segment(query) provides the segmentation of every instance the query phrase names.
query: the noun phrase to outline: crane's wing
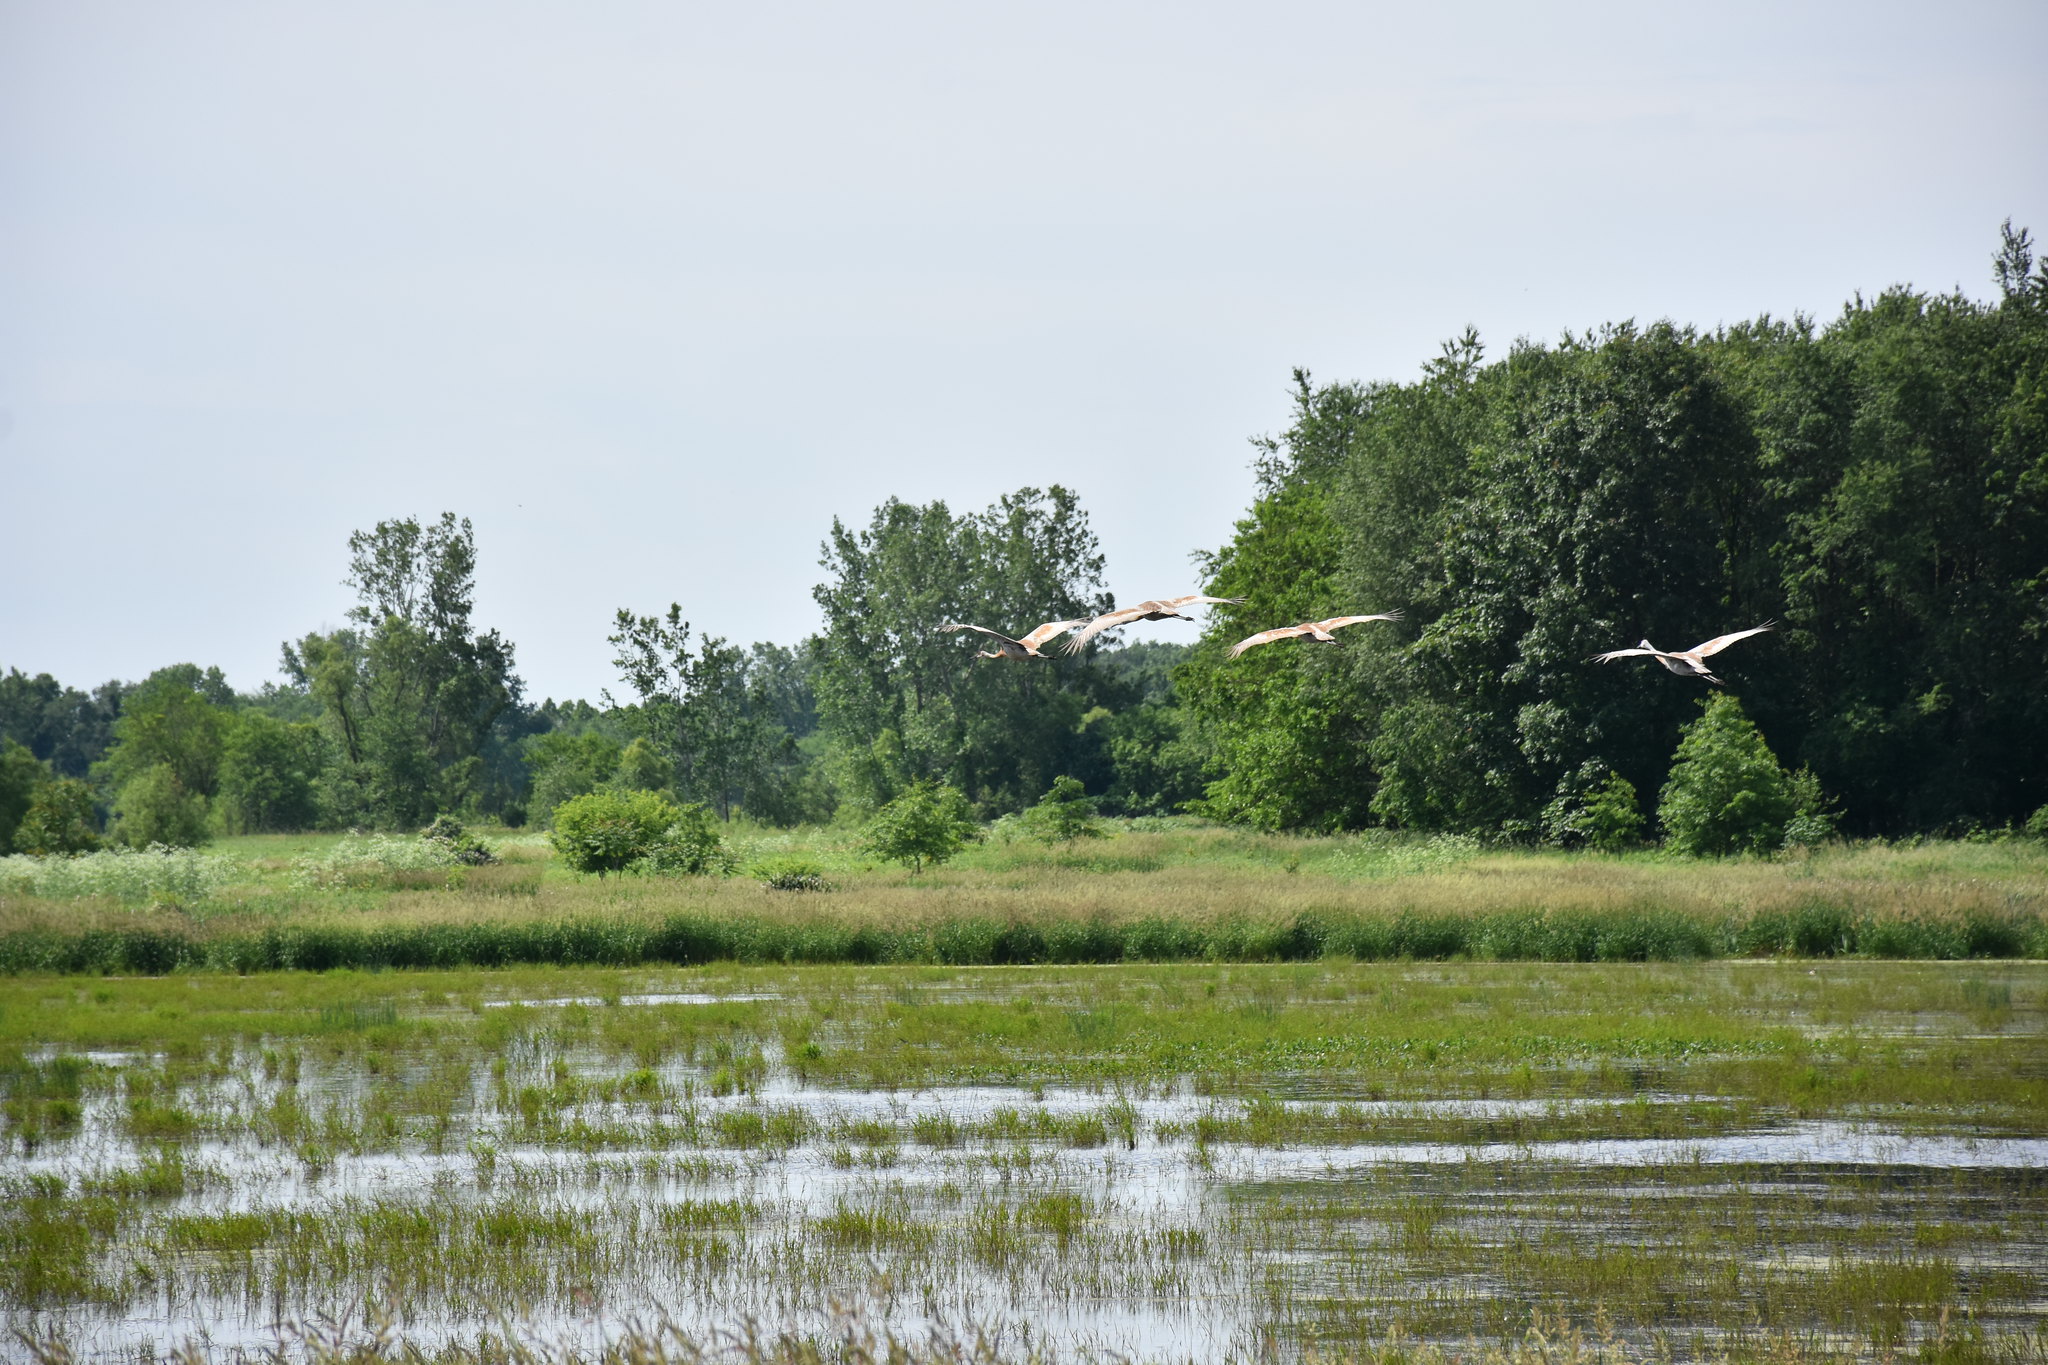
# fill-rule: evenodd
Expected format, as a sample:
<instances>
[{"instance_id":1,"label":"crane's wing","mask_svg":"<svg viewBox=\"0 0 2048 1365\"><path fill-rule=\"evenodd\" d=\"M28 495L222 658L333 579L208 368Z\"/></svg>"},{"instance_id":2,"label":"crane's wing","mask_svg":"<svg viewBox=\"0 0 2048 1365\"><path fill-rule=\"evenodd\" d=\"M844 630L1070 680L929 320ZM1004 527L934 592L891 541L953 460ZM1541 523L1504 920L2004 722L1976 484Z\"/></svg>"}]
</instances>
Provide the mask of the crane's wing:
<instances>
[{"instance_id":1,"label":"crane's wing","mask_svg":"<svg viewBox=\"0 0 2048 1365\"><path fill-rule=\"evenodd\" d=\"M1248 599L1242 598L1227 598L1210 596L1197 593L1185 595L1169 599L1159 600L1149 605L1176 609L1192 604L1240 604Z\"/></svg>"},{"instance_id":2,"label":"crane's wing","mask_svg":"<svg viewBox=\"0 0 2048 1365\"><path fill-rule=\"evenodd\" d=\"M997 639L1019 644L1024 643L995 630L976 625L957 623L944 623L938 628L941 632L950 633L966 630L974 631Z\"/></svg>"},{"instance_id":3,"label":"crane's wing","mask_svg":"<svg viewBox=\"0 0 2048 1365\"><path fill-rule=\"evenodd\" d=\"M1138 619L1159 606L1157 602L1149 602L1103 614L1086 623L1085 627L1066 641L1063 647L1069 653L1079 653L1090 640L1105 631Z\"/></svg>"},{"instance_id":4,"label":"crane's wing","mask_svg":"<svg viewBox=\"0 0 2048 1365\"><path fill-rule=\"evenodd\" d=\"M1738 641L1773 629L1776 622L1767 622L1761 626L1717 637L1696 646L1688 652L1702 657L1716 653Z\"/></svg>"},{"instance_id":5,"label":"crane's wing","mask_svg":"<svg viewBox=\"0 0 2048 1365\"><path fill-rule=\"evenodd\" d=\"M1034 649L1056 636L1089 623L1087 618L1050 622L1041 625L1022 638L1020 642Z\"/></svg>"},{"instance_id":6,"label":"crane's wing","mask_svg":"<svg viewBox=\"0 0 2048 1365\"><path fill-rule=\"evenodd\" d=\"M1402 613L1397 610L1386 613L1333 617L1312 624L1326 632L1350 625L1370 621L1399 621L1402 617Z\"/></svg>"},{"instance_id":7,"label":"crane's wing","mask_svg":"<svg viewBox=\"0 0 2048 1365\"><path fill-rule=\"evenodd\" d=\"M1662 658L1676 657L1651 648L1636 647L1612 651L1592 656L1589 661L1604 663L1627 657L1638 656L1646 656Z\"/></svg>"},{"instance_id":8,"label":"crane's wing","mask_svg":"<svg viewBox=\"0 0 2048 1365\"><path fill-rule=\"evenodd\" d=\"M1308 624L1271 629L1248 637L1233 645L1227 654L1227 658L1235 658L1251 648L1281 639L1297 637L1308 633L1314 628Z\"/></svg>"}]
</instances>

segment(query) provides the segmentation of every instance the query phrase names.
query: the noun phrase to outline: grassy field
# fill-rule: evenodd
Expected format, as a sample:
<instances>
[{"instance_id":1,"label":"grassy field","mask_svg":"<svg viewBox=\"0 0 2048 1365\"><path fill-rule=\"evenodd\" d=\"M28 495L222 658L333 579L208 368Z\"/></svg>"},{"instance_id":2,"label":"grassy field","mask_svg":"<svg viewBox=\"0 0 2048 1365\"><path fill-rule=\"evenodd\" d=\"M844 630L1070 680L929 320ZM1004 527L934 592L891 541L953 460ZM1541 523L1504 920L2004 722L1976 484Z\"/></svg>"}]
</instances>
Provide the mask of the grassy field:
<instances>
[{"instance_id":1,"label":"grassy field","mask_svg":"<svg viewBox=\"0 0 2048 1365\"><path fill-rule=\"evenodd\" d=\"M734 961L964 964L1357 959L1668 960L1764 955L1930 958L2048 956L2048 848L2032 841L1839 847L1769 859L1687 860L1646 853L1619 856L1486 850L1470 840L1261 835L1179 821L1113 823L1110 836L1054 846L996 837L922 877L865 861L851 832L739 829L733 838L742 868L789 857L814 862L834 889L818 892L770 891L755 877L582 877L558 865L539 834L498 836L499 864L483 867L390 866L337 836L265 836L228 840L201 858L188 885L52 889L0 867L0 970L147 972L170 970Z\"/></svg>"},{"instance_id":2,"label":"grassy field","mask_svg":"<svg viewBox=\"0 0 2048 1365\"><path fill-rule=\"evenodd\" d=\"M1902 963L1843 960L1640 964L1412 963L1175 964L1020 968L747 966L0 978L0 1323L53 1358L142 1359L188 1336L225 1355L279 1344L498 1360L515 1340L550 1358L618 1346L630 1323L669 1333L666 1358L683 1359L753 1320L764 1332L738 1358L799 1359L835 1332L895 1334L916 1358L1304 1359L1651 1359L2023 1361L2048 1360L2048 968L2033 962Z\"/></svg>"}]
</instances>

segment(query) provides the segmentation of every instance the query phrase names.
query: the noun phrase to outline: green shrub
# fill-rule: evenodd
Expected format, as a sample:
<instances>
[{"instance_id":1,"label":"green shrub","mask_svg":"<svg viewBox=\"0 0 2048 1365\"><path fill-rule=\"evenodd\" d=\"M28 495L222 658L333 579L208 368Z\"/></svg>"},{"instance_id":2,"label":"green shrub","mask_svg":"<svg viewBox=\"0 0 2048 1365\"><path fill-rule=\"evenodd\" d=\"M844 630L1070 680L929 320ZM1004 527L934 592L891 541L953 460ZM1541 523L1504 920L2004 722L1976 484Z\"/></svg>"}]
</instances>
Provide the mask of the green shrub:
<instances>
[{"instance_id":1,"label":"green shrub","mask_svg":"<svg viewBox=\"0 0 2048 1365\"><path fill-rule=\"evenodd\" d=\"M186 790L169 764L156 764L124 783L115 798L112 838L135 849L157 844L170 847L195 847L209 840L207 802L202 795Z\"/></svg>"},{"instance_id":2,"label":"green shrub","mask_svg":"<svg viewBox=\"0 0 2048 1365\"><path fill-rule=\"evenodd\" d=\"M1668 779L1660 795L1658 816L1671 850L1694 855L1770 851L1785 841L1787 824L1797 811L1794 784L1733 696L1718 693L1706 700L1702 715L1684 728Z\"/></svg>"},{"instance_id":3,"label":"green shrub","mask_svg":"<svg viewBox=\"0 0 2048 1365\"><path fill-rule=\"evenodd\" d=\"M1065 842L1084 837L1099 837L1101 832L1096 822L1097 801L1087 796L1082 782L1070 776L1059 776L1037 804L1025 811L1023 817L1024 826L1031 836L1045 843Z\"/></svg>"},{"instance_id":4,"label":"green shrub","mask_svg":"<svg viewBox=\"0 0 2048 1365\"><path fill-rule=\"evenodd\" d=\"M927 864L942 864L979 833L963 794L952 788L921 779L881 809L867 828L863 848L875 856L909 866L914 876Z\"/></svg>"},{"instance_id":5,"label":"green shrub","mask_svg":"<svg viewBox=\"0 0 2048 1365\"><path fill-rule=\"evenodd\" d=\"M1587 845L1598 850L1612 852L1638 841L1644 822L1639 806L1638 795L1634 786L1618 773L1613 773L1607 782L1590 794L1584 807L1583 826Z\"/></svg>"},{"instance_id":6,"label":"green shrub","mask_svg":"<svg viewBox=\"0 0 2048 1365\"><path fill-rule=\"evenodd\" d=\"M2025 823L2024 830L2027 835L2041 839L2048 839L2048 804L2045 804L2032 813Z\"/></svg>"},{"instance_id":7,"label":"green shrub","mask_svg":"<svg viewBox=\"0 0 2048 1365\"><path fill-rule=\"evenodd\" d=\"M620 871L650 854L682 814L674 804L652 792L596 791L567 800L554 810L552 843L570 867L579 872L605 874Z\"/></svg>"},{"instance_id":8,"label":"green shrub","mask_svg":"<svg viewBox=\"0 0 2048 1365\"><path fill-rule=\"evenodd\" d=\"M1784 847L1811 846L1825 842L1835 834L1836 817L1830 802L1821 789L1817 775L1809 768L1803 766L1790 775L1790 792L1794 812L1785 825L1783 840Z\"/></svg>"},{"instance_id":9,"label":"green shrub","mask_svg":"<svg viewBox=\"0 0 2048 1365\"><path fill-rule=\"evenodd\" d=\"M13 847L16 853L35 855L70 854L91 851L100 847L97 817L89 787L79 779L61 778L42 783L33 792L28 808L14 832Z\"/></svg>"},{"instance_id":10,"label":"green shrub","mask_svg":"<svg viewBox=\"0 0 2048 1365\"><path fill-rule=\"evenodd\" d=\"M1542 821L1544 836L1549 843L1568 848L1580 846L1611 853L1638 841L1644 823L1634 785L1597 762L1589 762L1564 780L1556 797L1545 807Z\"/></svg>"},{"instance_id":11,"label":"green shrub","mask_svg":"<svg viewBox=\"0 0 2048 1365\"><path fill-rule=\"evenodd\" d=\"M650 847L647 854L649 870L665 875L726 875L734 869L735 859L723 844L718 822L704 805L689 803L678 808L677 817Z\"/></svg>"}]
</instances>

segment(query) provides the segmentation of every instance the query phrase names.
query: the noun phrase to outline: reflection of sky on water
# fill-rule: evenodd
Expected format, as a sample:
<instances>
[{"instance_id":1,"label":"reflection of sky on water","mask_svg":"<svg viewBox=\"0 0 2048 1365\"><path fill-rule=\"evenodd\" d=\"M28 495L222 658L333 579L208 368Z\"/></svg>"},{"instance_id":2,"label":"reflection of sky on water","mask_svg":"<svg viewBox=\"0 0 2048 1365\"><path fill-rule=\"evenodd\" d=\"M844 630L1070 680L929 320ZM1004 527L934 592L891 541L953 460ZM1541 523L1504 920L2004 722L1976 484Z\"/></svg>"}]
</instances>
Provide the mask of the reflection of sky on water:
<instances>
[{"instance_id":1,"label":"reflection of sky on water","mask_svg":"<svg viewBox=\"0 0 2048 1365\"><path fill-rule=\"evenodd\" d=\"M1262 1145L1192 1139L1196 1120L1242 1118L1250 1101L1199 1094L1190 1080L1126 1088L943 1086L866 1091L804 1085L769 1050L769 1073L752 1093L706 1094L706 1066L673 1059L661 1065L662 1101L585 1099L560 1111L612 1132L613 1143L588 1152L535 1144L501 1104L487 1066L470 1069L450 1132L435 1151L414 1134L395 1151L333 1152L312 1163L287 1146L199 1137L182 1145L189 1168L214 1174L149 1216L278 1210L347 1214L374 1206L433 1207L451 1215L512 1200L572 1211L603 1224L686 1200L745 1200L755 1213L729 1271L686 1280L658 1268L600 1288L598 1310L559 1305L515 1324L531 1339L591 1350L634 1321L672 1320L698 1332L730 1326L748 1313L781 1329L828 1330L828 1299L858 1304L872 1325L911 1335L971 1323L1019 1350L1046 1346L1064 1355L1253 1358L1271 1314L1266 1276L1283 1271L1298 1290L1342 1280L1314 1247L1252 1257L1218 1215L1272 1200L1378 1198L1386 1180L1453 1180L1484 1167L1493 1219L1514 1223L1517 1190L1540 1191L1562 1171L1633 1171L1607 1189L1659 1194L1686 1189L1686 1169L1723 1168L1734 1185L1912 1169L2033 1172L2048 1169L2048 1139L1895 1132L1843 1122L1788 1122L1680 1137L1596 1137L1523 1142L1372 1141ZM853 1257L821 1283L792 1287L758 1262L815 1238L815 1221L845 1204L888 1208L938 1227L957 1228L975 1207L1022 1204L1050 1193L1079 1194L1090 1210L1090 1236L1141 1239L1176 1229L1205 1229L1213 1250L1194 1270L1153 1294L1063 1282L1040 1261L1026 1275L996 1273L965 1259L922 1270L919 1287L895 1281L888 1252ZM224 1295L166 1306L146 1299L112 1315L72 1309L63 1316L88 1358L144 1341L269 1347L278 1305ZM265 1073L261 1054L246 1050L217 1082L179 1087L177 1102L238 1132L289 1090L312 1113L354 1114L378 1082L357 1058L301 1057L295 1084ZM76 1135L0 1159L0 1180L49 1173L77 1181L140 1165L146 1153L123 1130L126 1078L144 1075L162 1059L113 1051L89 1057L110 1073L88 1089ZM1715 1102L1709 1095L1647 1094L1635 1096L1342 1101L1371 1128L1438 1121L1573 1120L1578 1131L1618 1111ZM963 1128L1000 1119L1009 1110L1026 1133L1034 1119L1128 1118L1136 1139L1080 1148L1033 1136L928 1148L913 1138L912 1124L945 1115ZM809 1136L788 1150L742 1150L717 1144L719 1117L743 1111L801 1111ZM405 1332L426 1349L499 1325L488 1313L430 1302ZM544 1083L559 1052L540 1041L510 1048L507 1087ZM577 1051L566 1058L584 1083L624 1075L626 1064ZM1328 1096L1263 1100L1282 1115L1329 1109ZM2045 1252L2035 1237L2005 1247L2028 1271L2041 1267ZM885 1125L895 1140L863 1143L845 1130L852 1124ZM670 995L623 998L680 1005L735 998ZM694 1121L705 1134L702 1147L674 1137Z\"/></svg>"}]
</instances>

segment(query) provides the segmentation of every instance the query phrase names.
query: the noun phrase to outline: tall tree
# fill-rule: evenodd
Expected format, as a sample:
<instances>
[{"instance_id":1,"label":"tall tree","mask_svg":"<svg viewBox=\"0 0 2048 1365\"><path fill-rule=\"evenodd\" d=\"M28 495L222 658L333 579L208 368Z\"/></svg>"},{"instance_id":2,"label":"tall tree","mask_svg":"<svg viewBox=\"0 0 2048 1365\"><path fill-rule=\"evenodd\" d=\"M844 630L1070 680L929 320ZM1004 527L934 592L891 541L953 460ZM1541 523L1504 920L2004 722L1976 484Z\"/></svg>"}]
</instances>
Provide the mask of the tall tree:
<instances>
[{"instance_id":1,"label":"tall tree","mask_svg":"<svg viewBox=\"0 0 2048 1365\"><path fill-rule=\"evenodd\" d=\"M1058 657L988 668L961 637L940 633L947 621L966 621L1020 634L1048 620L1090 617L1114 604L1102 585L1103 556L1075 493L1056 487L1019 489L980 513L955 516L942 501L919 507L892 499L876 510L867 529L855 532L836 520L820 557L828 579L813 591L827 621L816 647L814 680L819 716L841 793L863 810L878 808L915 779L942 780L992 809L1019 809L1077 764L1093 743L1080 726L1098 682L1080 660Z\"/></svg>"},{"instance_id":2,"label":"tall tree","mask_svg":"<svg viewBox=\"0 0 2048 1365\"><path fill-rule=\"evenodd\" d=\"M673 762L678 792L716 807L721 819L729 819L735 806L749 807L751 794L766 787L774 768L794 756L794 739L777 720L775 700L751 673L751 654L717 637L703 636L694 655L690 647L691 627L674 603L664 616L637 616L622 608L615 617L615 665L640 699L630 722Z\"/></svg>"},{"instance_id":3,"label":"tall tree","mask_svg":"<svg viewBox=\"0 0 2048 1365\"><path fill-rule=\"evenodd\" d=\"M1797 756L1842 803L1847 829L1884 833L2021 820L2048 792L2048 368L2048 271L2034 262L2030 236L2008 227L1994 265L2000 296L1990 303L1900 289L1850 304L1833 324L1767 318L1712 333L1623 325L1483 363L1474 338L1461 338L1412 385L1314 386L1299 376L1295 425L1263 451L1253 512L1210 563L1212 592L1247 596L1179 669L1179 693L1218 754L1209 810L1262 825L1348 826L1373 820L1522 837L1618 772L1639 791L1656 791L1692 694L1662 679L1586 666L1586 655L1647 635L1671 647L1777 615L1783 628L1731 662L1730 683L1777 751ZM1393 631L1223 660L1233 634L1318 614L1404 606L1410 619Z\"/></svg>"},{"instance_id":4,"label":"tall tree","mask_svg":"<svg viewBox=\"0 0 2048 1365\"><path fill-rule=\"evenodd\" d=\"M341 762L329 785L328 806L339 815L352 803L370 819L393 825L417 824L435 811L455 811L510 799L487 783L484 750L501 715L519 704L521 685L513 670L513 646L495 631L476 631L472 623L476 552L471 523L444 512L438 522L423 525L412 517L388 521L350 537L350 571L343 582L357 591L360 603L349 614L356 628L284 646L284 668L296 686L319 698Z\"/></svg>"}]
</instances>

